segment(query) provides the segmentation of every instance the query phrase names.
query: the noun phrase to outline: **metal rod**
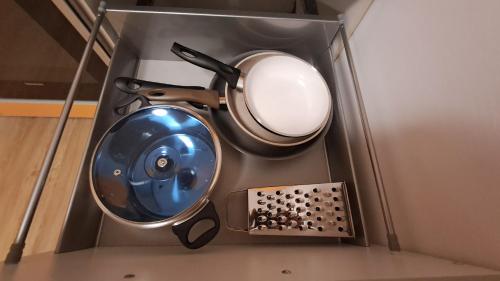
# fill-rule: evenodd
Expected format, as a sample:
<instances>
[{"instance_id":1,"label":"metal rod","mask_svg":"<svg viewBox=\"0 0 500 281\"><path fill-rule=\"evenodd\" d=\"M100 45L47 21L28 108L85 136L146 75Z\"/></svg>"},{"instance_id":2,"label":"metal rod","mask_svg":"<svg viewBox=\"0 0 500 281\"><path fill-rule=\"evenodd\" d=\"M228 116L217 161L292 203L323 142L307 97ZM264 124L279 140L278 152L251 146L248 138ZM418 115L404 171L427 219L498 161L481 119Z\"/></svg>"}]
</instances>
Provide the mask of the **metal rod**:
<instances>
[{"instance_id":1,"label":"metal rod","mask_svg":"<svg viewBox=\"0 0 500 281\"><path fill-rule=\"evenodd\" d=\"M5 259L5 264L15 264L19 262L22 256L23 251L28 232L30 227L51 167L66 123L72 106L76 91L91 54L94 43L105 14L105 1L101 1L98 11L97 17L95 21L87 43L69 91L54 134L49 148L46 153L42 167L34 187L32 191L31 196L16 237Z\"/></svg>"},{"instance_id":2,"label":"metal rod","mask_svg":"<svg viewBox=\"0 0 500 281\"><path fill-rule=\"evenodd\" d=\"M362 126L364 133L372 168L374 175L379 198L381 205L384 220L386 228L388 242L388 246L391 251L400 251L399 241L395 231L383 180L371 132L359 84L350 47L343 23L340 27L340 32L346 55L354 86L357 104L360 112Z\"/></svg>"},{"instance_id":3,"label":"metal rod","mask_svg":"<svg viewBox=\"0 0 500 281\"><path fill-rule=\"evenodd\" d=\"M336 73L333 74L336 91L338 94L336 99L337 101L337 108L339 115L340 123L344 137L344 141L346 145L347 153L351 170L353 177L353 181L356 194L360 216L361 223L363 227L363 236L362 238L363 246L367 247L370 246L365 220L363 213L363 208L361 204L360 194L358 189L359 185L357 178L357 171L354 162L351 145L349 141L349 137L346 120L345 113L342 103L342 98L340 93L338 80ZM330 52L333 62L334 60L333 47L331 47ZM337 36L339 32L337 31L333 37L331 46L333 46L333 41Z\"/></svg>"}]
</instances>

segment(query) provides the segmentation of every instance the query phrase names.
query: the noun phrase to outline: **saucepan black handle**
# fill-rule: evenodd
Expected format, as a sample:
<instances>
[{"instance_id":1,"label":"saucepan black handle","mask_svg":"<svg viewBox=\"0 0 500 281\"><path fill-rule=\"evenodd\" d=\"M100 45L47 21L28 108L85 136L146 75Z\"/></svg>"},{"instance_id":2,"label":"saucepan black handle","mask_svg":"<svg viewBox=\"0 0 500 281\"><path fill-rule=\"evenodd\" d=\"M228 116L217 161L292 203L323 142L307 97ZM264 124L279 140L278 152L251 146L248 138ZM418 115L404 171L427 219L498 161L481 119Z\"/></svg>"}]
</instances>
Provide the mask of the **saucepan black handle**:
<instances>
[{"instance_id":1,"label":"saucepan black handle","mask_svg":"<svg viewBox=\"0 0 500 281\"><path fill-rule=\"evenodd\" d=\"M154 82L125 77L117 77L114 82L116 87L122 91L129 94L138 94L142 91L152 89L164 88L181 89L202 90L206 89L204 87L196 86L184 86L168 84Z\"/></svg>"},{"instance_id":2,"label":"saucepan black handle","mask_svg":"<svg viewBox=\"0 0 500 281\"><path fill-rule=\"evenodd\" d=\"M190 249L197 249L204 246L212 240L217 234L220 228L220 221L217 213L215 207L212 202L208 201L204 208L200 211L194 216L188 220L180 224L172 226L172 229L174 233L179 239L184 246ZM194 241L189 241L188 236L191 230L194 225L203 220L209 220L213 221L215 225L210 229L205 232L201 235Z\"/></svg>"},{"instance_id":3,"label":"saucepan black handle","mask_svg":"<svg viewBox=\"0 0 500 281\"><path fill-rule=\"evenodd\" d=\"M232 89L236 88L237 83L240 76L240 70L229 65L223 63L207 55L195 50L191 49L180 44L175 42L171 49L172 52L184 60L201 67L215 72L221 76L228 84Z\"/></svg>"}]
</instances>

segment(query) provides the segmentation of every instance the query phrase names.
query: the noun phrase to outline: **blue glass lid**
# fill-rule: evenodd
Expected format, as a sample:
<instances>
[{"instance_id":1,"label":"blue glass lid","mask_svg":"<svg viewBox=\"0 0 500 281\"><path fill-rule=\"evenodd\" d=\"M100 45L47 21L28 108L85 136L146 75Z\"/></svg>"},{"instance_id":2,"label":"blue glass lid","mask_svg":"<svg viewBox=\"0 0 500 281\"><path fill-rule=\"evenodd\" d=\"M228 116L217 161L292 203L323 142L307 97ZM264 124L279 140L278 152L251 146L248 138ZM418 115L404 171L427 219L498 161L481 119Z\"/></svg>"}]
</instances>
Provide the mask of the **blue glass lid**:
<instances>
[{"instance_id":1,"label":"blue glass lid","mask_svg":"<svg viewBox=\"0 0 500 281\"><path fill-rule=\"evenodd\" d=\"M217 174L219 145L210 128L191 112L183 108L166 105L159 105L138 110L114 124L101 140L94 154L91 175L95 195L105 208L120 218L135 222L152 222L164 220L177 215L190 208L208 195Z\"/></svg>"}]
</instances>

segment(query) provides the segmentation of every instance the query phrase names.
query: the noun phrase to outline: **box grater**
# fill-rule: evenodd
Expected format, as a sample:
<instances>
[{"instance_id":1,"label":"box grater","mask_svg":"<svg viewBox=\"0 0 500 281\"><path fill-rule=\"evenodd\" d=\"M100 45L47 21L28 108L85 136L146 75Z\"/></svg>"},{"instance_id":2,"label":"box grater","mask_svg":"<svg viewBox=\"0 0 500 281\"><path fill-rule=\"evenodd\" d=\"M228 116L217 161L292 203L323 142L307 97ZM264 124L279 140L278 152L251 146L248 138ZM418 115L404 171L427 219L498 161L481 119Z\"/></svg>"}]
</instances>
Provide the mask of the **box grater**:
<instances>
[{"instance_id":1,"label":"box grater","mask_svg":"<svg viewBox=\"0 0 500 281\"><path fill-rule=\"evenodd\" d=\"M305 236L344 237L354 237L354 232L351 223L350 211L344 183L324 183L318 184L251 188L247 190L248 196L248 232L252 235L272 235Z\"/></svg>"}]
</instances>

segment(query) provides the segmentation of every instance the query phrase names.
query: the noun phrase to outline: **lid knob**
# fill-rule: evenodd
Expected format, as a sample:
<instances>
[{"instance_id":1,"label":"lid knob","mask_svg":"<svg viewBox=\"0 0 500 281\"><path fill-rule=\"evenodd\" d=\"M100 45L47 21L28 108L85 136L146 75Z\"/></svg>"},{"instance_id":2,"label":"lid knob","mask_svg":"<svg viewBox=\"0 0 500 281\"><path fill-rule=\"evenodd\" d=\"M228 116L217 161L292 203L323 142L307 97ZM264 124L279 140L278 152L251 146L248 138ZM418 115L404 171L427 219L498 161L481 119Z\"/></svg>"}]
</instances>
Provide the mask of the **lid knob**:
<instances>
[{"instance_id":1,"label":"lid knob","mask_svg":"<svg viewBox=\"0 0 500 281\"><path fill-rule=\"evenodd\" d=\"M169 156L163 155L156 159L155 166L156 169L160 172L165 172L169 170L173 165L173 160L168 157Z\"/></svg>"}]
</instances>

